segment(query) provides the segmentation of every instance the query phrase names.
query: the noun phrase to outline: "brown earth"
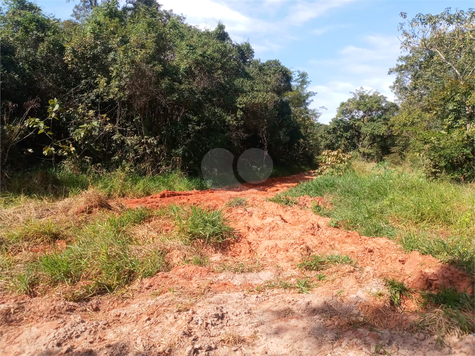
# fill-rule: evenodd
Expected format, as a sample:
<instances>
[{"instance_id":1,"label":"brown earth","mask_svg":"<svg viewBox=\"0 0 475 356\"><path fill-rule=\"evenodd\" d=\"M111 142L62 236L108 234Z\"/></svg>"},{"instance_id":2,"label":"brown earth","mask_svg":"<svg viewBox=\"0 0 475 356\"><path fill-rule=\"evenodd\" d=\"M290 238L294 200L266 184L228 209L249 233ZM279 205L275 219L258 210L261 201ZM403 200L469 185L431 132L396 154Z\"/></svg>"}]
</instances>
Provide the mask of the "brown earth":
<instances>
[{"instance_id":1,"label":"brown earth","mask_svg":"<svg viewBox=\"0 0 475 356\"><path fill-rule=\"evenodd\" d=\"M54 293L35 298L0 294L0 355L296 355L474 355L475 335L448 337L442 346L436 337L422 332L414 324L419 319L418 306L414 299L405 298L400 309L390 305L384 278L395 278L416 291L435 291L443 286L474 293L469 276L452 266L444 264L432 256L423 256L417 252L407 253L398 245L384 237L372 238L329 226L329 219L315 215L309 208L315 200L320 204L328 204L321 198L301 197L295 206L284 206L265 200L311 176L301 175L269 180L263 184L243 186L233 189L181 192L166 191L143 199L127 199L120 202L131 208L140 207L157 208L172 204L198 205L213 208L224 208L225 215L240 236L237 242L220 251L208 250L210 267L183 265L181 251L168 254L175 266L172 270L138 282L121 295L109 295L78 303L68 302ZM302 273L296 266L306 255L336 253L350 256L356 265L337 265L323 271ZM227 264L259 265L253 270L238 273L228 268L216 269ZM298 289L288 287L307 279L314 287L306 293L298 293ZM173 231L174 226L165 221L158 227L152 224L147 228L168 232ZM237 197L247 198L247 205L230 208L227 203Z\"/></svg>"}]
</instances>

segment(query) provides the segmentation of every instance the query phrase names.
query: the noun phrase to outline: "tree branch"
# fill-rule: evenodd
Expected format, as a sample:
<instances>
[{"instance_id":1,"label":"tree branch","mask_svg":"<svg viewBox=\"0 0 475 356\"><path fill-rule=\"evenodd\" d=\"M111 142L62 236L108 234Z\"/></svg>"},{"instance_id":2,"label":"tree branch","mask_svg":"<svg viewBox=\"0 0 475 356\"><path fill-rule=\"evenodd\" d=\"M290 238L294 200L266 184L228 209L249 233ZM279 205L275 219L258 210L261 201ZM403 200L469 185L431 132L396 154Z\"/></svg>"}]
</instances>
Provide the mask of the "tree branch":
<instances>
[{"instance_id":1,"label":"tree branch","mask_svg":"<svg viewBox=\"0 0 475 356\"><path fill-rule=\"evenodd\" d=\"M439 55L445 63L449 65L456 73L460 81L461 80L463 82L461 73L458 71L452 63L448 61L438 49L434 47L435 48L430 48L433 50L437 53L439 54Z\"/></svg>"}]
</instances>

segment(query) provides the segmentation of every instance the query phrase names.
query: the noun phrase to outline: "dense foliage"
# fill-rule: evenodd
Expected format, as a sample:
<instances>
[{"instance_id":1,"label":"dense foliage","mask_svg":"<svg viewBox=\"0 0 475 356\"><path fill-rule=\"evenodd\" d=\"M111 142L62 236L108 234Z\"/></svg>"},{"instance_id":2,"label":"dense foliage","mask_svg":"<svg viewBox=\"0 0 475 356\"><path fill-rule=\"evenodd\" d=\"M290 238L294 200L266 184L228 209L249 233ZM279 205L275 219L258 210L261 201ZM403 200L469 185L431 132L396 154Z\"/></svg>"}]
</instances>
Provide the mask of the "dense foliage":
<instances>
[{"instance_id":1,"label":"dense foliage","mask_svg":"<svg viewBox=\"0 0 475 356\"><path fill-rule=\"evenodd\" d=\"M212 31L199 29L186 24L183 18L164 10L154 0L130 1L122 8L117 1L83 1L75 8L76 20L61 21L45 15L38 6L26 0L8 0L6 10L0 17L2 49L2 121L1 160L4 169L11 170L26 168L46 159L54 165L61 161L76 170L97 167L112 169L127 165L140 173L150 174L169 169L178 169L190 172L198 170L202 157L212 148L226 148L236 155L249 148L261 148L268 151L275 163L283 165L307 164L313 160L318 148L312 136L318 114L308 108L313 94L307 90L309 83L306 73L292 72L276 60L262 62L253 58L254 53L250 43L234 43L221 23Z\"/></svg>"},{"instance_id":2,"label":"dense foliage","mask_svg":"<svg viewBox=\"0 0 475 356\"><path fill-rule=\"evenodd\" d=\"M357 89L347 101L341 103L333 120L327 125L317 123L319 112L309 109L314 93L308 90L310 82L306 72L292 72L277 60L262 61L255 59L251 44L233 42L222 23L213 30L204 30L188 25L183 18L161 8L155 0L128 0L122 8L117 0L80 0L74 8L73 20L62 21L45 15L38 6L26 0L7 0L5 11L0 14L1 36L1 163L3 172L18 171L43 163L54 166L60 163L72 172L113 170L125 167L139 174L153 174L169 170L198 173L202 158L212 148L225 148L237 157L248 148L260 148L268 152L274 163L282 167L309 165L322 151L356 152L365 160L382 161L391 154L422 167L429 178L443 176L460 181L474 181L475 91L475 11L446 11L439 15L421 14L399 27L402 33L401 49L406 52L389 72L397 75L392 88L398 101L394 104L378 92Z\"/></svg>"},{"instance_id":3,"label":"dense foliage","mask_svg":"<svg viewBox=\"0 0 475 356\"><path fill-rule=\"evenodd\" d=\"M353 92L353 98L341 103L338 109L336 117L332 120L328 126L321 129L321 144L325 149L334 150L342 149L346 152L357 151L363 159L380 160L390 153L395 141L391 126L390 121L398 111L398 106L394 103L388 101L386 97L377 92L366 91L362 88Z\"/></svg>"},{"instance_id":4,"label":"dense foliage","mask_svg":"<svg viewBox=\"0 0 475 356\"><path fill-rule=\"evenodd\" d=\"M395 127L400 136L400 145L405 146L407 151L417 154L422 160L426 173L430 176L436 177L442 174L465 181L474 179L475 91L475 10L452 12L448 9L440 15L419 15L405 24L401 24L402 38L401 48L409 54L400 57L397 66L389 72L397 74L393 89L402 106L400 112L393 121ZM402 13L402 17L406 19L406 14Z\"/></svg>"},{"instance_id":5,"label":"dense foliage","mask_svg":"<svg viewBox=\"0 0 475 356\"><path fill-rule=\"evenodd\" d=\"M322 149L334 151L340 149L346 152L358 152L360 157L367 160L381 161L391 154L399 160L405 159L418 168L422 168L429 178L445 177L459 181L473 181L475 169L475 125L475 12L472 8L467 11L458 10L452 13L450 8L438 15L419 14L409 21L405 13L401 13L402 18L408 20L400 25L401 37L401 50L406 53L399 57L397 65L388 72L397 76L392 88L397 100L397 104L389 102L382 94L361 89L354 92L353 97L340 104L336 117L327 125L317 124L317 139Z\"/></svg>"}]
</instances>

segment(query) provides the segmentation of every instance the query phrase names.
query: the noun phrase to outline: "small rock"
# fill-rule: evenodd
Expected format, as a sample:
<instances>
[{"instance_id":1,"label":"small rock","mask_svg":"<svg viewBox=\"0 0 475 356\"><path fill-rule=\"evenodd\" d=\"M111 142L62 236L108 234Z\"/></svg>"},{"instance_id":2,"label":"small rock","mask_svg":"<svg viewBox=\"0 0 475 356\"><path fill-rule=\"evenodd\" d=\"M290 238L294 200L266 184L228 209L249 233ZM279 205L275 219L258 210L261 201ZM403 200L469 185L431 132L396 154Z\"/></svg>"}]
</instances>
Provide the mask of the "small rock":
<instances>
[{"instance_id":1,"label":"small rock","mask_svg":"<svg viewBox=\"0 0 475 356\"><path fill-rule=\"evenodd\" d=\"M425 340L426 336L422 333L417 333L415 336L416 339L420 341L421 341Z\"/></svg>"}]
</instances>

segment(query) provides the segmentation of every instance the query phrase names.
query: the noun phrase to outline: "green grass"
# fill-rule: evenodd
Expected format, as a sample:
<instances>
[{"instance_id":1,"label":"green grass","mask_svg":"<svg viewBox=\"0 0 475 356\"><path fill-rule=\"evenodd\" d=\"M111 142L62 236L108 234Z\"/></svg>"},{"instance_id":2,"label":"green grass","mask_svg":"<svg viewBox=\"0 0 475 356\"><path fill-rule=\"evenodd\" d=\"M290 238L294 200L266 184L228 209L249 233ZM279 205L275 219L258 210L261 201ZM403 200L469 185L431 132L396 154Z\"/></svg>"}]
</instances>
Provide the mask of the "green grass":
<instances>
[{"instance_id":1,"label":"green grass","mask_svg":"<svg viewBox=\"0 0 475 356\"><path fill-rule=\"evenodd\" d=\"M473 311L475 308L475 297L464 292L458 292L452 288L445 288L440 290L436 293L428 292L423 293L422 296L425 304L432 304L438 306L443 306L454 309L469 309Z\"/></svg>"},{"instance_id":2,"label":"green grass","mask_svg":"<svg viewBox=\"0 0 475 356\"><path fill-rule=\"evenodd\" d=\"M228 221L224 217L221 210L214 210L195 206L187 207L182 207L172 206L170 208L174 216L181 234L184 242L189 244L198 240L215 247L219 247L227 243L234 241L237 237L236 233L233 228L228 225Z\"/></svg>"},{"instance_id":3,"label":"green grass","mask_svg":"<svg viewBox=\"0 0 475 356\"><path fill-rule=\"evenodd\" d=\"M409 289L405 286L403 282L400 282L394 279L385 279L386 286L388 287L390 295L390 302L392 306L399 307L401 304L402 298L405 296L410 296Z\"/></svg>"},{"instance_id":4,"label":"green grass","mask_svg":"<svg viewBox=\"0 0 475 356\"><path fill-rule=\"evenodd\" d=\"M349 264L354 265L353 260L349 256L337 254L332 254L328 255L313 255L308 257L301 262L298 267L302 269L314 271L320 271L330 267L331 265L340 264Z\"/></svg>"},{"instance_id":5,"label":"green grass","mask_svg":"<svg viewBox=\"0 0 475 356\"><path fill-rule=\"evenodd\" d=\"M151 244L143 244L135 240L130 230L133 226L143 223L153 215L151 211L144 209L129 209L118 215L111 213L105 214L86 224L73 228L71 232L75 239L62 251L55 250L51 252L47 252L34 258L23 260L20 272L10 276L10 283L16 292L30 294L36 285L41 283L54 286L59 284L74 285L80 281L84 281L92 283L84 293L75 294L75 299L84 294L89 296L104 292L112 292L127 285L137 279L149 277L160 271L169 269L165 259L167 251L156 247ZM1 278L8 277L6 272Z\"/></svg>"},{"instance_id":6,"label":"green grass","mask_svg":"<svg viewBox=\"0 0 475 356\"><path fill-rule=\"evenodd\" d=\"M419 325L437 334L442 338L446 335L453 333L457 334L472 333L475 328L475 321L474 317L475 305L475 297L464 292L458 292L452 288L438 290L436 293L426 292L422 293L423 306L428 307L433 307L424 315L422 315L419 321Z\"/></svg>"},{"instance_id":7,"label":"green grass","mask_svg":"<svg viewBox=\"0 0 475 356\"><path fill-rule=\"evenodd\" d=\"M5 237L4 238L6 245L21 242L50 243L67 237L63 229L52 221L50 220L30 220L17 229L12 229L4 232Z\"/></svg>"},{"instance_id":8,"label":"green grass","mask_svg":"<svg viewBox=\"0 0 475 356\"><path fill-rule=\"evenodd\" d=\"M283 205L288 206L292 206L297 204L297 203L296 199L293 198L288 196L282 195L276 195L275 197L266 199L268 201L269 201Z\"/></svg>"},{"instance_id":9,"label":"green grass","mask_svg":"<svg viewBox=\"0 0 475 356\"><path fill-rule=\"evenodd\" d=\"M22 204L27 198L34 199L61 199L77 195L82 191L92 188L105 194L110 198L126 197L141 197L157 193L163 190L185 191L195 189L206 189L207 187L204 181L200 178L189 177L179 172L173 172L152 176L143 176L122 170L100 174L74 174L63 169L52 170L48 169L23 172L14 175L9 179L4 181L0 197L0 207L5 208Z\"/></svg>"},{"instance_id":10,"label":"green grass","mask_svg":"<svg viewBox=\"0 0 475 356\"><path fill-rule=\"evenodd\" d=\"M295 286L299 294L300 293L309 293L313 286L312 285L309 281L309 280L304 278L302 279L298 279L296 282Z\"/></svg>"},{"instance_id":11,"label":"green grass","mask_svg":"<svg viewBox=\"0 0 475 356\"><path fill-rule=\"evenodd\" d=\"M241 197L237 197L231 200L227 203L227 206L232 207L243 207L247 206L247 200L244 198Z\"/></svg>"},{"instance_id":12,"label":"green grass","mask_svg":"<svg viewBox=\"0 0 475 356\"><path fill-rule=\"evenodd\" d=\"M460 185L445 181L429 181L417 174L388 169L383 166L364 172L353 170L337 176L328 175L316 177L314 180L302 183L286 192L277 195L272 200L286 205L296 197L308 195L312 197L322 196L334 205L332 209L317 206L313 208L317 214L330 217L333 225L342 227L349 230L355 230L366 236L385 236L398 242L408 251L416 250L424 254L431 254L444 262L456 265L473 275L475 263L475 244L473 238L475 234L475 188L473 184Z\"/></svg>"}]
</instances>

